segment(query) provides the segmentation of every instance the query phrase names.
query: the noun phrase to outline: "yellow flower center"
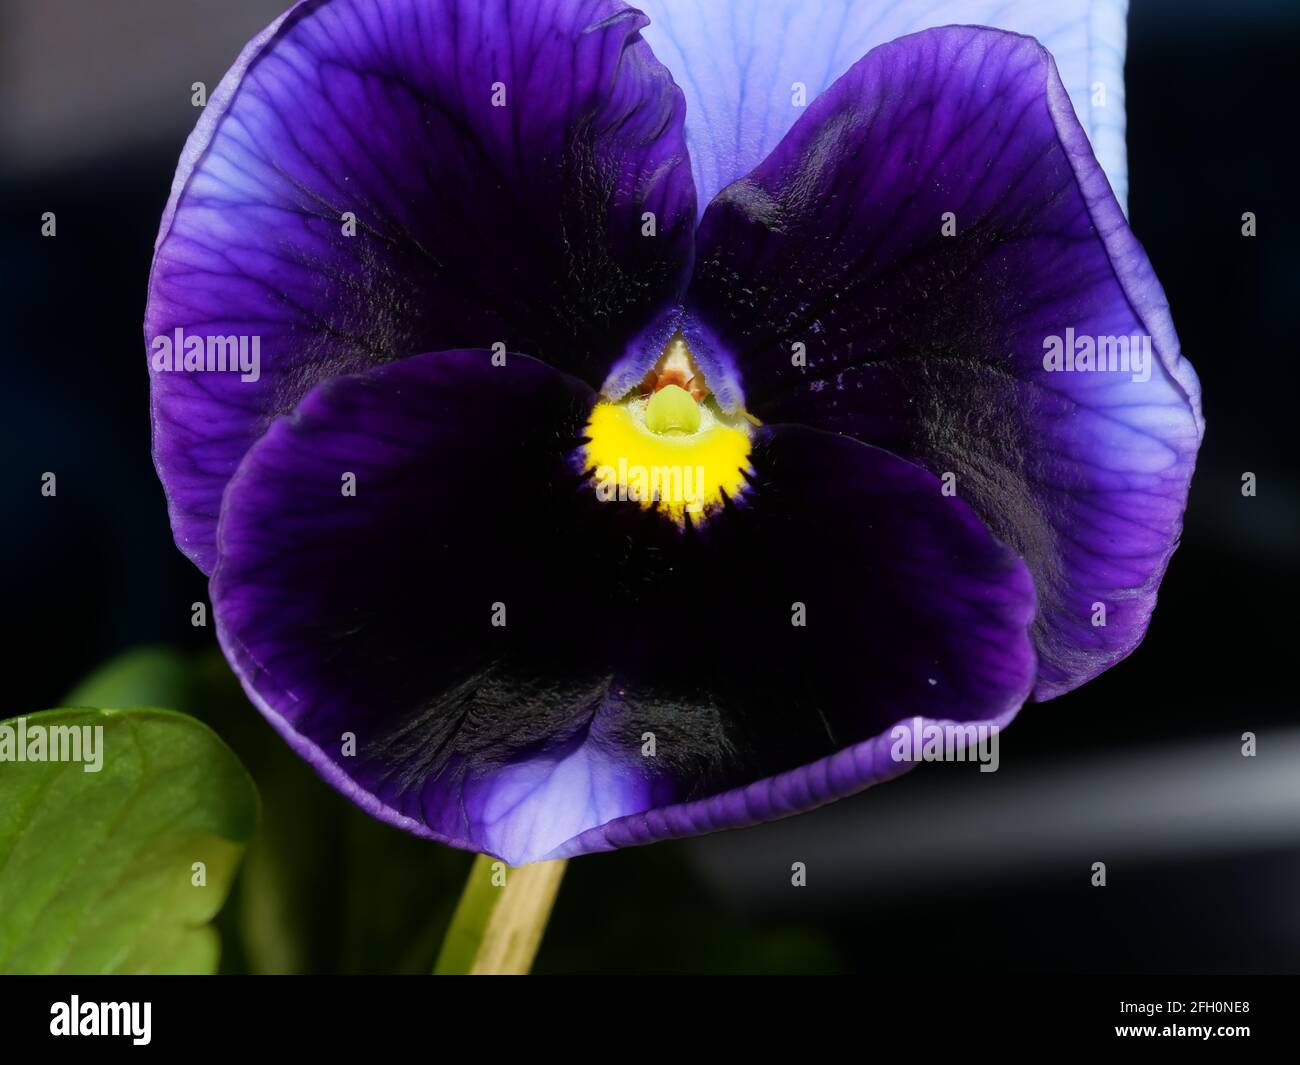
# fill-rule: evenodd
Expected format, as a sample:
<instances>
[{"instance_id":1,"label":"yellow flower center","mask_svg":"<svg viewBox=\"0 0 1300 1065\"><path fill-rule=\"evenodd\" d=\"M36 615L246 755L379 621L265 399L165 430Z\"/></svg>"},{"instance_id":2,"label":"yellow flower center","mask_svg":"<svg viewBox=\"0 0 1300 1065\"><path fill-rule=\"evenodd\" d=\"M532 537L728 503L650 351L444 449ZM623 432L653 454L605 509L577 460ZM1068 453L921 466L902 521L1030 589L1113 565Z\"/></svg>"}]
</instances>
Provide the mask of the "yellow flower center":
<instances>
[{"instance_id":1,"label":"yellow flower center","mask_svg":"<svg viewBox=\"0 0 1300 1065\"><path fill-rule=\"evenodd\" d=\"M757 422L742 411L726 415L711 397L680 334L669 342L661 359L641 387L619 401L597 403L586 428L585 457L598 498L604 501L633 501L646 508L654 507L681 526L745 491L751 445L749 426Z\"/></svg>"}]
</instances>

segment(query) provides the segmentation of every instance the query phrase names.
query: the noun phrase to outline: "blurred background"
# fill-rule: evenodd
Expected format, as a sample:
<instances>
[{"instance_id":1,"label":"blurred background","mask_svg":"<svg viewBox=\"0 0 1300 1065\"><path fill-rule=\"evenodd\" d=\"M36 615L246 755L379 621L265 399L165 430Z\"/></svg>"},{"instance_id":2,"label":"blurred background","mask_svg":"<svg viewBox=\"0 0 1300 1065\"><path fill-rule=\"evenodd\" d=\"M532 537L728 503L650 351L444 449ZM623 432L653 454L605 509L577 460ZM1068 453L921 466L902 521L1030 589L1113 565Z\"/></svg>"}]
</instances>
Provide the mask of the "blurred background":
<instances>
[{"instance_id":1,"label":"blurred background","mask_svg":"<svg viewBox=\"0 0 1300 1065\"><path fill-rule=\"evenodd\" d=\"M940 971L1183 972L1300 971L1300 723L1292 681L1300 495L1294 459L1300 232L1296 211L1294 102L1300 98L1300 6L1292 0L1132 0L1127 77L1131 221L1165 286L1185 351L1202 378L1208 427L1181 546L1172 563L1150 633L1136 654L1084 688L1047 704L1030 704L1002 739L1000 772L980 775L973 765L927 765L898 781L791 821L572 862L535 970L623 972ZM206 599L205 580L174 548L150 452L142 315L152 246L180 148L195 119L190 83L202 79L211 92L244 43L283 9L282 0L9 0L0 6L0 280L6 384L0 391L7 697L0 718L57 705L103 662L145 644L158 645L97 675L96 688L202 715L237 748L262 789L266 822L222 918L226 971L428 972L469 862L465 856L405 835L362 816L291 757L238 692L216 651L212 628L191 628L190 603ZM58 239L40 237L43 211L57 212ZM807 888L790 887L791 862L807 863ZM41 498L40 475L58 473L58 497ZM1240 236L1242 212L1256 212L1259 236ZM1090 886L1094 861L1107 863L1107 887ZM1257 734L1258 757L1241 757L1244 731ZM1257 497L1240 495L1244 471L1258 475Z\"/></svg>"}]
</instances>

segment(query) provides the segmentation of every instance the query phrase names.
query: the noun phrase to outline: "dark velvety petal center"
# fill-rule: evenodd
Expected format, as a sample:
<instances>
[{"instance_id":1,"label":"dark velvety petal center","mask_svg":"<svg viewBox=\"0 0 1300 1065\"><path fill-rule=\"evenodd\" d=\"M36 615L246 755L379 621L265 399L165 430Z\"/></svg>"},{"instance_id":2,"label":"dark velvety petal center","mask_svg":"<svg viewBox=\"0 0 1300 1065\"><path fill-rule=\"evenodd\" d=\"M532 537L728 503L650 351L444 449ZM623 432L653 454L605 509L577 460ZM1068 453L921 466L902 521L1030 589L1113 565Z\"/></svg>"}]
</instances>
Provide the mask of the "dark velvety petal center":
<instances>
[{"instance_id":1,"label":"dark velvety petal center","mask_svg":"<svg viewBox=\"0 0 1300 1065\"><path fill-rule=\"evenodd\" d=\"M183 155L159 237L146 320L146 342L162 337L258 337L261 363L257 381L226 372L152 372L156 461L168 492L178 543L206 570L214 563L213 538L222 489L248 445L319 380L429 350L463 346L527 351L598 384L631 337L678 290L690 259L696 205L682 134L682 96L638 34L645 18L614 0L314 0L300 4L249 47L212 98Z\"/></svg>"},{"instance_id":2,"label":"dark velvety petal center","mask_svg":"<svg viewBox=\"0 0 1300 1065\"><path fill-rule=\"evenodd\" d=\"M704 215L688 309L737 360L747 408L766 421L796 421L851 435L916 461L943 477L1025 561L1034 575L1041 606L1034 633L1042 662L1037 695L1047 697L1075 687L1132 651L1146 629L1161 576L1176 543L1201 430L1197 381L1179 348L1162 291L1089 148L1049 55L1030 38L970 27L949 27L907 37L873 51L819 97L761 166L720 193ZM1072 354L1058 367L1044 361L1058 346Z\"/></svg>"},{"instance_id":3,"label":"dark velvety petal center","mask_svg":"<svg viewBox=\"0 0 1300 1065\"><path fill-rule=\"evenodd\" d=\"M684 525L634 501L603 500L593 488L582 446L595 397L585 385L521 355L494 366L489 352L453 351L421 356L321 385L252 449L227 493L213 593L221 639L251 695L280 731L333 783L377 815L419 833L522 861L762 820L819 804L904 770L875 738L902 719L1006 722L1033 683L1034 659L1026 628L1035 608L1029 575L962 502L944 496L934 476L879 449L806 428L755 429L744 497Z\"/></svg>"}]
</instances>

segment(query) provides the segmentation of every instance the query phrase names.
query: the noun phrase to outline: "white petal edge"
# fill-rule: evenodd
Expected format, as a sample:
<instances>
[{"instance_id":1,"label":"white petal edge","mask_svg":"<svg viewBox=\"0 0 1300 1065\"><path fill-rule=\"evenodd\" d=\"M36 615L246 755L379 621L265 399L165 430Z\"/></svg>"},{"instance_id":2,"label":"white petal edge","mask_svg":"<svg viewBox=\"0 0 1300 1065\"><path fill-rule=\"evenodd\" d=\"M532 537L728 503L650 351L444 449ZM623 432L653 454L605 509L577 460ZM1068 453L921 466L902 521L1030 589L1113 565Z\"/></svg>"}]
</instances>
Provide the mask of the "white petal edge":
<instances>
[{"instance_id":1,"label":"white petal edge","mask_svg":"<svg viewBox=\"0 0 1300 1065\"><path fill-rule=\"evenodd\" d=\"M1127 26L1127 0L631 0L652 19L642 35L682 89L687 101L686 133L701 214L720 189L743 176L768 155L803 111L796 103L796 83L803 84L805 107L872 48L913 32L951 24L983 25L1034 36L1052 53L1077 114L1121 206L1127 210L1124 68Z\"/></svg>"}]
</instances>

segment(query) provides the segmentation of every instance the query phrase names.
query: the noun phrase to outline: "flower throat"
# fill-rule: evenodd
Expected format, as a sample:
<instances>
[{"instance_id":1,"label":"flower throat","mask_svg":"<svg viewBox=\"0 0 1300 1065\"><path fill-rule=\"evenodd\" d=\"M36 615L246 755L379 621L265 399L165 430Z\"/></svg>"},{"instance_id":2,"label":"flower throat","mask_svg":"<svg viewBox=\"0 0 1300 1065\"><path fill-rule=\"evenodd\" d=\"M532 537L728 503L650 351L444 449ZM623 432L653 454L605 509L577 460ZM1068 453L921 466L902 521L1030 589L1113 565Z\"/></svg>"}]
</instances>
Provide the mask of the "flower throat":
<instances>
[{"instance_id":1,"label":"flower throat","mask_svg":"<svg viewBox=\"0 0 1300 1065\"><path fill-rule=\"evenodd\" d=\"M721 411L681 332L671 336L654 366L625 397L596 404L586 428L585 464L597 496L603 502L632 502L648 509L653 508L679 525L701 520L747 490L752 420L742 410L729 415Z\"/></svg>"}]
</instances>

